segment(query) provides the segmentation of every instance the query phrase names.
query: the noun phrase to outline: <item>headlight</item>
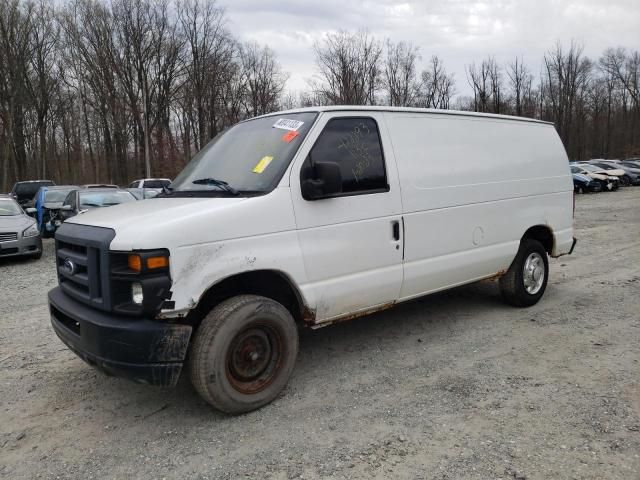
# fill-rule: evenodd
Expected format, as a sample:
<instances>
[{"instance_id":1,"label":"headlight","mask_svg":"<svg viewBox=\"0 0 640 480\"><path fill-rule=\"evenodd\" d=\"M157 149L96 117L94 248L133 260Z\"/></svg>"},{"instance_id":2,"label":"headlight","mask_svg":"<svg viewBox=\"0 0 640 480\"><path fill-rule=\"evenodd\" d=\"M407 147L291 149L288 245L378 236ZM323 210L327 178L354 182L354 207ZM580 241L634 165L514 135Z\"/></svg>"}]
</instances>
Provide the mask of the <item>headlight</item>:
<instances>
[{"instance_id":1,"label":"headlight","mask_svg":"<svg viewBox=\"0 0 640 480\"><path fill-rule=\"evenodd\" d=\"M39 234L39 230L36 223L33 223L33 224L23 231L23 237L31 237L36 236Z\"/></svg>"},{"instance_id":2,"label":"headlight","mask_svg":"<svg viewBox=\"0 0 640 480\"><path fill-rule=\"evenodd\" d=\"M142 284L136 282L131 284L131 295L133 303L140 305L142 305L144 297L143 296Z\"/></svg>"}]
</instances>

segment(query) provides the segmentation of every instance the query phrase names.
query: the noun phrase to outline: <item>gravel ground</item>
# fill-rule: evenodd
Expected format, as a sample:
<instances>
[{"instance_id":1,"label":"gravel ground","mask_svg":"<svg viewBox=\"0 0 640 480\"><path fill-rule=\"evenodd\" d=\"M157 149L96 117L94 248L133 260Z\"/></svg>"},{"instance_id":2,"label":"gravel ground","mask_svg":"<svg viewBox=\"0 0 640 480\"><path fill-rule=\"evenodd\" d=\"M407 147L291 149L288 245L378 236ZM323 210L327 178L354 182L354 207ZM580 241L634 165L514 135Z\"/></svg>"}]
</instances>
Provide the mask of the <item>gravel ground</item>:
<instances>
[{"instance_id":1,"label":"gravel ground","mask_svg":"<svg viewBox=\"0 0 640 480\"><path fill-rule=\"evenodd\" d=\"M579 242L574 255L551 261L550 283L540 304L528 309L515 309L502 304L495 281L478 283L402 305L387 312L314 331L302 331L299 361L289 385L277 401L259 411L236 417L220 415L201 401L184 377L176 389L150 388L101 375L68 351L52 332L47 312L45 292L55 285L52 240L45 241L45 254L40 261L1 261L0 269L0 478L61 478L234 478L565 479L639 479L640 467L640 188L577 197L576 225Z\"/></svg>"}]
</instances>

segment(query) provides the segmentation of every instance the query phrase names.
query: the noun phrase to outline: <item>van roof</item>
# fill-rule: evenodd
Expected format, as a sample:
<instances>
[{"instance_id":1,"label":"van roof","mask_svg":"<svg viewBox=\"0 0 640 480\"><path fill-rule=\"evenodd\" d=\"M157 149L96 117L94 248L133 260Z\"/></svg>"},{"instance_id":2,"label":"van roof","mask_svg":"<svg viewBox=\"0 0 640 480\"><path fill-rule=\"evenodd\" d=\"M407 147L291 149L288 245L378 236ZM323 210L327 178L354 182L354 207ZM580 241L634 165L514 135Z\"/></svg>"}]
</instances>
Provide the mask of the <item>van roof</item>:
<instances>
[{"instance_id":1,"label":"van roof","mask_svg":"<svg viewBox=\"0 0 640 480\"><path fill-rule=\"evenodd\" d=\"M394 112L423 113L443 115L464 116L528 122L549 125L553 125L553 122L544 121L525 117L465 111L404 107L376 106L361 106L339 105L337 106L315 106L274 112L261 116L265 117L290 113L321 112L347 111L366 112L378 111L379 112Z\"/></svg>"}]
</instances>

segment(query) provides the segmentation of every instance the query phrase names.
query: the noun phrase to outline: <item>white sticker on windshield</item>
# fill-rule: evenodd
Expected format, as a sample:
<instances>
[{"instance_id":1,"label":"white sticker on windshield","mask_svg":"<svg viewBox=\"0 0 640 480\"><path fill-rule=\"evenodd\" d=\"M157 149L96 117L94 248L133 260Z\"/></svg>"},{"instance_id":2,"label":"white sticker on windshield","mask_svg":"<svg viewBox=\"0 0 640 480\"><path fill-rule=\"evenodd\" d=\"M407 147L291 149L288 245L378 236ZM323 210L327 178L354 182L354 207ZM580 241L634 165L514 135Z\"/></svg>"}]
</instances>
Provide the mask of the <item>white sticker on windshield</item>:
<instances>
[{"instance_id":1,"label":"white sticker on windshield","mask_svg":"<svg viewBox=\"0 0 640 480\"><path fill-rule=\"evenodd\" d=\"M273 126L273 128L277 128L292 131L296 131L305 123L302 121L280 118Z\"/></svg>"}]
</instances>

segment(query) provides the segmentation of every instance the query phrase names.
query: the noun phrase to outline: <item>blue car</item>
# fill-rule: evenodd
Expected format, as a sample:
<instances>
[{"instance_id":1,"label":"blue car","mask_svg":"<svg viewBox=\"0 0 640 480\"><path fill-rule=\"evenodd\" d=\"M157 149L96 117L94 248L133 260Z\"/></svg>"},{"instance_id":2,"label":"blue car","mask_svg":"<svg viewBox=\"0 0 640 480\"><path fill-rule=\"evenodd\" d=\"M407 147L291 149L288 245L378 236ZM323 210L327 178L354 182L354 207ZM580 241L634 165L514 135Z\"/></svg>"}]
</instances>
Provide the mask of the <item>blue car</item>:
<instances>
[{"instance_id":1,"label":"blue car","mask_svg":"<svg viewBox=\"0 0 640 480\"><path fill-rule=\"evenodd\" d=\"M69 185L63 185L59 186L44 186L39 188L33 200L33 204L36 210L35 215L38 227L43 238L52 237L62 220L58 218L59 210L69 192L78 188L77 186Z\"/></svg>"}]
</instances>

